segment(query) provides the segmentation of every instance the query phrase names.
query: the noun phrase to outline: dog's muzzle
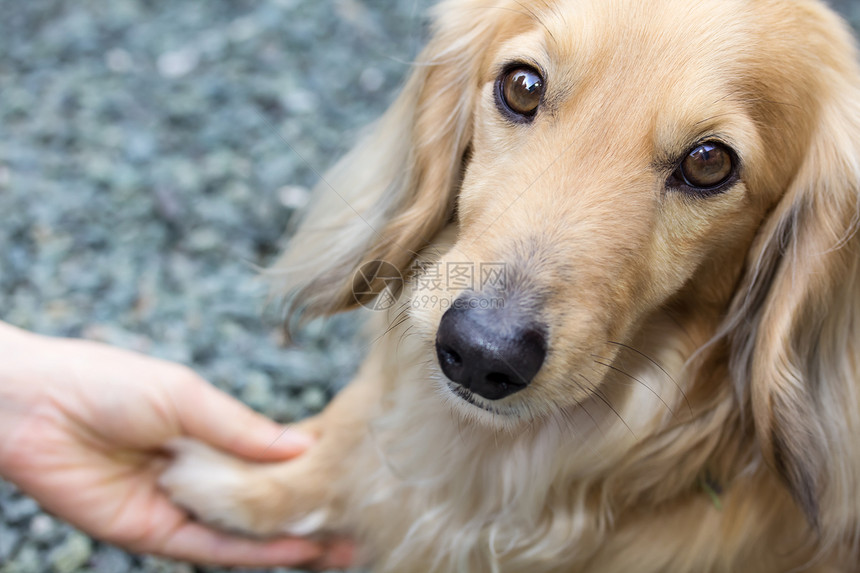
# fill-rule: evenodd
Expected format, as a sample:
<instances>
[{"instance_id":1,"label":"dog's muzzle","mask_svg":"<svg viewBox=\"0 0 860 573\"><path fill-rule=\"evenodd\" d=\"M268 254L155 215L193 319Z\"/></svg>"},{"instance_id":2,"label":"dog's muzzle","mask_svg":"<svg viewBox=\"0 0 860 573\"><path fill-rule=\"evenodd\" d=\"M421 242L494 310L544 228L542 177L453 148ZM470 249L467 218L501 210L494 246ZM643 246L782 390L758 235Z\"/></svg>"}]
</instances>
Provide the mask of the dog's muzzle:
<instances>
[{"instance_id":1,"label":"dog's muzzle","mask_svg":"<svg viewBox=\"0 0 860 573\"><path fill-rule=\"evenodd\" d=\"M547 344L544 325L535 322L515 308L491 308L480 295L460 296L441 319L436 338L437 356L443 373L452 381L487 400L499 400L523 389L530 384L540 369L546 357Z\"/></svg>"}]
</instances>

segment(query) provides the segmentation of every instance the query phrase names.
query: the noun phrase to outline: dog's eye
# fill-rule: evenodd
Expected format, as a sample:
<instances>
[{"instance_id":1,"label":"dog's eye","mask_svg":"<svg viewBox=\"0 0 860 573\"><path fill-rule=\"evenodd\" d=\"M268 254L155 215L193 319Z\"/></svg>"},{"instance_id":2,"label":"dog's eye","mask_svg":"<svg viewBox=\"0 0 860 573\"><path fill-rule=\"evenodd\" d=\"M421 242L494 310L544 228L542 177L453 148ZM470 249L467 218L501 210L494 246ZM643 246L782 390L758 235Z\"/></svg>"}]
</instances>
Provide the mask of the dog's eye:
<instances>
[{"instance_id":1,"label":"dog's eye","mask_svg":"<svg viewBox=\"0 0 860 573\"><path fill-rule=\"evenodd\" d=\"M729 180L734 172L734 163L732 154L726 146L717 142L707 142L694 147L684 159L674 175L676 179L680 180L693 189L702 190L713 190L719 187Z\"/></svg>"},{"instance_id":2,"label":"dog's eye","mask_svg":"<svg viewBox=\"0 0 860 573\"><path fill-rule=\"evenodd\" d=\"M533 68L526 66L519 66L503 72L497 83L497 94L503 106L503 110L515 116L518 121L528 121L534 116L541 101L544 89L544 81L540 74Z\"/></svg>"}]
</instances>

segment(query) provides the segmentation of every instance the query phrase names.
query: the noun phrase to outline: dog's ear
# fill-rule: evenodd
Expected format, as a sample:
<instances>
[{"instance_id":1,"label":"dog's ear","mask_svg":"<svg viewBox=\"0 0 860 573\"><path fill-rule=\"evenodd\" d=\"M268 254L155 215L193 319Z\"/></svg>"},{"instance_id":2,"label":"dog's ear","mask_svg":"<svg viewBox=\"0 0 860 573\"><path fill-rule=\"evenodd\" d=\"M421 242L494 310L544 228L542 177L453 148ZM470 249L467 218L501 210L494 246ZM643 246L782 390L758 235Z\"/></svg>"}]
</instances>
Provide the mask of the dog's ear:
<instances>
[{"instance_id":1,"label":"dog's ear","mask_svg":"<svg viewBox=\"0 0 860 573\"><path fill-rule=\"evenodd\" d=\"M750 408L757 438L766 461L779 473L813 526L823 535L835 531L860 533L857 520L860 513L860 240L857 233L860 222L860 80L852 62L822 71L821 103L802 162L784 194L766 219L750 252L748 268L729 313L732 373L742 402Z\"/></svg>"},{"instance_id":2,"label":"dog's ear","mask_svg":"<svg viewBox=\"0 0 860 573\"><path fill-rule=\"evenodd\" d=\"M373 261L385 261L404 274L418 251L428 245L451 217L471 136L474 108L477 100L484 57L495 34L494 10L484 10L497 2L474 0L444 2L438 9L430 43L421 53L402 93L366 137L327 174L314 190L314 202L304 217L286 252L271 270L277 292L287 299L288 318L300 313L305 318L335 313L369 301L381 290Z\"/></svg>"}]
</instances>

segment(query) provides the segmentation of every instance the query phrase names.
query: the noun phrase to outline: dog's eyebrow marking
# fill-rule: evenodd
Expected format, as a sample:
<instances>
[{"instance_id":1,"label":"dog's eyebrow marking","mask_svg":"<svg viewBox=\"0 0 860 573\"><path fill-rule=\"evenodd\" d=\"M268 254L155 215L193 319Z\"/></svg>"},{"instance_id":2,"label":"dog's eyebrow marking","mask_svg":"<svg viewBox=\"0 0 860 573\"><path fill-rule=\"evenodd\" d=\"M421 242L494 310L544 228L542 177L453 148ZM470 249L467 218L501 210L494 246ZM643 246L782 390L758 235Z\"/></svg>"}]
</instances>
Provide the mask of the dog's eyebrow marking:
<instances>
[{"instance_id":1,"label":"dog's eyebrow marking","mask_svg":"<svg viewBox=\"0 0 860 573\"><path fill-rule=\"evenodd\" d=\"M541 16L518 0L515 0L516 4L520 6L523 10L518 10L501 6L479 7L473 7L472 10L485 9L492 9L510 12L527 16L539 24L546 32L548 36L552 39L555 44L559 44L552 32L543 20Z\"/></svg>"},{"instance_id":2,"label":"dog's eyebrow marking","mask_svg":"<svg viewBox=\"0 0 860 573\"><path fill-rule=\"evenodd\" d=\"M730 97L740 94L741 96L738 100L744 103L757 103L759 102L790 107L800 110L803 109L801 105L793 103L785 102L762 97L747 96L741 89L736 89L730 92L713 101L711 105L714 105L721 102Z\"/></svg>"},{"instance_id":3,"label":"dog's eyebrow marking","mask_svg":"<svg viewBox=\"0 0 860 573\"><path fill-rule=\"evenodd\" d=\"M717 114L704 119L700 120L695 123L696 126L701 126L699 125L710 123L717 119L728 116L733 115L734 112L724 112L726 113Z\"/></svg>"},{"instance_id":4,"label":"dog's eyebrow marking","mask_svg":"<svg viewBox=\"0 0 860 573\"><path fill-rule=\"evenodd\" d=\"M540 16L531 9L526 6L518 0L515 2L520 6L536 21L542 26L554 43L558 43L555 37L549 28Z\"/></svg>"}]
</instances>

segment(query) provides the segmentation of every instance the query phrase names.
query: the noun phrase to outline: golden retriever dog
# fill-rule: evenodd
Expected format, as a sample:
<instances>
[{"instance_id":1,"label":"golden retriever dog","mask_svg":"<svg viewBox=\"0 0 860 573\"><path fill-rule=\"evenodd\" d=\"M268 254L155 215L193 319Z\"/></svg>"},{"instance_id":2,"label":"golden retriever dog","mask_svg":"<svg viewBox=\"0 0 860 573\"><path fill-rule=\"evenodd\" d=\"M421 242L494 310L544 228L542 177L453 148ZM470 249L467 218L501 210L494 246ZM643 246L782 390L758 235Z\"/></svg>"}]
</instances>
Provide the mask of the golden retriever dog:
<instances>
[{"instance_id":1,"label":"golden retriever dog","mask_svg":"<svg viewBox=\"0 0 860 573\"><path fill-rule=\"evenodd\" d=\"M320 438L308 452L287 463L255 465L189 442L174 444L175 458L161 480L174 498L204 520L253 534L347 535L357 540L377 572L775 573L860 571L860 109L860 78L852 36L843 22L818 0L449 0L438 5L431 39L397 101L364 140L324 177L313 205L272 276L287 295L292 318L327 315L368 303L377 294L397 297L388 311L367 313L369 353L355 380L322 413L299 426ZM396 290L392 268L406 277L403 288Z\"/></svg>"}]
</instances>

